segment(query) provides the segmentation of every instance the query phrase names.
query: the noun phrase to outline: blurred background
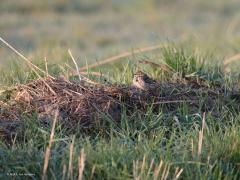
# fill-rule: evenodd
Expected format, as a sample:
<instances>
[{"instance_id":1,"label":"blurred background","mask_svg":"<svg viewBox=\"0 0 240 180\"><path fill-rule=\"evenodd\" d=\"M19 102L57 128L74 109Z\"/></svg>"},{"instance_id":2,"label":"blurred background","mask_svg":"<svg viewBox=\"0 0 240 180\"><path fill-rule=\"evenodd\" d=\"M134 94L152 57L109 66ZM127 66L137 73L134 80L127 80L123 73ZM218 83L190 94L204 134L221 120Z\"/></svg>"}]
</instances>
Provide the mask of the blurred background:
<instances>
[{"instance_id":1,"label":"blurred background","mask_svg":"<svg viewBox=\"0 0 240 180\"><path fill-rule=\"evenodd\" d=\"M69 47L78 61L82 60L91 62L105 58L133 48L137 48L159 44L170 43L181 44L205 52L213 53L220 59L239 52L240 44L240 4L239 0L194 0L99 0L43 0L39 1L33 0L1 0L0 5L0 35L26 56L34 60L43 60L45 56L50 61L59 62L68 58L67 51ZM1 64L8 64L10 59L16 59L15 55L1 43L0 46L0 56Z\"/></svg>"}]
</instances>

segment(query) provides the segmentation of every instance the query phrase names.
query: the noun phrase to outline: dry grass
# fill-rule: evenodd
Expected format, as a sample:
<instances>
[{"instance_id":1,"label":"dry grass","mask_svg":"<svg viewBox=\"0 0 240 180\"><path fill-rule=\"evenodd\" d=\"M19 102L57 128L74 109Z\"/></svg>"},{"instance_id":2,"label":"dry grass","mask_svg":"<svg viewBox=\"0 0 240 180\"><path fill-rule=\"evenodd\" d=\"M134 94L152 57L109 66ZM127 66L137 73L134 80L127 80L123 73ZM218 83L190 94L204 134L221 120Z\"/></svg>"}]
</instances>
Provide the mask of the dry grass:
<instances>
[{"instance_id":1,"label":"dry grass","mask_svg":"<svg viewBox=\"0 0 240 180\"><path fill-rule=\"evenodd\" d=\"M44 162L42 177L41 179L44 180L46 179L46 174L48 166L50 155L50 153L52 145L54 139L54 135L56 124L59 114L58 110L56 110L55 113L54 119L53 121L51 133L48 146L45 153Z\"/></svg>"},{"instance_id":2,"label":"dry grass","mask_svg":"<svg viewBox=\"0 0 240 180\"><path fill-rule=\"evenodd\" d=\"M78 174L79 172L78 176L78 180L82 180L83 178L83 173L85 165L85 160L86 156L85 158L86 154L84 153L84 149L82 149L78 157L78 171L79 169Z\"/></svg>"},{"instance_id":3,"label":"dry grass","mask_svg":"<svg viewBox=\"0 0 240 180\"><path fill-rule=\"evenodd\" d=\"M223 62L225 66L226 66L234 62L239 60L240 58L240 53L238 53L230 57L225 59Z\"/></svg>"},{"instance_id":4,"label":"dry grass","mask_svg":"<svg viewBox=\"0 0 240 180\"><path fill-rule=\"evenodd\" d=\"M205 122L206 117L206 113L204 111L202 119L202 127L200 133L199 131L199 136L198 151L198 155L199 159L202 153L203 138L204 134L204 130L206 125L206 120Z\"/></svg>"},{"instance_id":5,"label":"dry grass","mask_svg":"<svg viewBox=\"0 0 240 180\"><path fill-rule=\"evenodd\" d=\"M231 96L233 92L229 92L227 96L222 95L223 89L218 87L210 88L203 84L199 84L194 81L188 81L184 80L176 82L159 83L159 87L152 91L142 91L130 86L106 86L102 84L101 86L96 86L83 81L70 81L62 79L55 79L47 78L43 80L41 79L34 81L28 84L17 86L11 93L11 98L2 103L1 107L2 113L0 118L8 122L21 122L21 114L23 113L29 115L35 112L37 112L39 119L43 122L47 123L49 120L49 114L51 115L57 108L59 111L59 121L70 129L78 124L88 132L98 124L102 124L104 118L108 118L114 123L118 124L121 120L122 107L127 108L127 114L131 114L136 110L143 114L147 111L148 107L152 107L154 112L158 113L160 106L163 111L168 112L177 113L177 108L185 105L189 107L189 111L194 112L200 111L204 112L208 111L217 112L218 108L215 104L222 106L226 105L232 101ZM10 124L6 125L3 120L1 127L5 127L4 133L8 136L14 132L10 131L13 129ZM201 147L199 147L199 153L201 153ZM198 143L202 142L201 138ZM51 93L53 91L56 93Z\"/></svg>"},{"instance_id":6,"label":"dry grass","mask_svg":"<svg viewBox=\"0 0 240 180\"><path fill-rule=\"evenodd\" d=\"M20 57L26 62L30 69L32 69L35 74L36 72L36 74L40 79L41 77L40 75L37 71L37 70L43 73L48 75L50 77L45 71L41 69L37 66L35 65L27 58L15 48L11 45L5 40L1 37L0 36L0 41L4 44L9 48Z\"/></svg>"},{"instance_id":7,"label":"dry grass","mask_svg":"<svg viewBox=\"0 0 240 180\"><path fill-rule=\"evenodd\" d=\"M204 1L146 1L142 0L126 1L105 1L89 2L88 0L50 3L29 0L19 1L2 1L0 23L1 34L12 44L11 48L20 58L13 58L6 47L1 49L2 62L6 62L2 72L1 81L7 84L14 85L14 89L3 93L0 104L0 139L5 139L12 144L1 142L0 164L0 179L7 179L6 173L31 173L33 179L41 179L44 167L46 170L46 179L101 179L213 179L239 179L239 101L239 94L232 98L232 84L238 84L236 79L222 75L218 68L205 67L187 68L176 68L170 63L166 63L166 59L172 59L173 64L178 64L178 59L188 62L195 53L183 57L177 53L171 51L167 58L164 48L154 50L149 47L129 50L130 48L150 45L154 43L166 43L167 39L183 45L183 49L196 48L201 57L206 53L214 53L216 57L205 58L212 65L212 60L238 53L239 45L239 8L234 0L228 1L221 0L212 2ZM154 66L153 70L143 69L157 79L168 82L159 82L159 88L154 92L143 92L122 84L105 86L99 82L106 76L96 71L104 64L119 62L128 59L130 63L126 66L119 63L110 70L106 68L104 74L112 76L110 82L130 83L132 70L132 61L141 59L140 64ZM232 73L237 72L238 56L225 60L226 70ZM59 118L55 129L54 142L49 148L53 138L51 128L54 112L59 108ZM30 66L27 72L19 64L19 69L10 67L13 60L20 64L22 60ZM59 75L54 68L58 65L62 67L60 74L63 79L51 78ZM71 57L75 66L66 68L63 64L68 64ZM91 65L80 71L83 61ZM83 81L72 81L71 73ZM90 64L96 59L104 59L102 63ZM66 49L71 48L75 58L69 53L69 58ZM118 55L105 59L116 52L124 52ZM167 66L158 65L153 62L162 63ZM87 70L91 66L95 72ZM205 16L211 17L205 22ZM37 63L40 70L34 67ZM76 136L73 142L72 133ZM213 85L214 81L221 85ZM141 54L145 48L146 54ZM17 73L23 71L23 76ZM72 128L77 130L73 133Z\"/></svg>"},{"instance_id":8,"label":"dry grass","mask_svg":"<svg viewBox=\"0 0 240 180\"><path fill-rule=\"evenodd\" d=\"M85 66L80 68L80 70L85 70L98 67L106 64L112 63L118 61L122 59L130 56L133 55L145 52L147 52L162 48L167 47L166 45L154 45L156 46L152 46L141 48L136 50L128 51L122 53L106 59L90 65Z\"/></svg>"}]
</instances>

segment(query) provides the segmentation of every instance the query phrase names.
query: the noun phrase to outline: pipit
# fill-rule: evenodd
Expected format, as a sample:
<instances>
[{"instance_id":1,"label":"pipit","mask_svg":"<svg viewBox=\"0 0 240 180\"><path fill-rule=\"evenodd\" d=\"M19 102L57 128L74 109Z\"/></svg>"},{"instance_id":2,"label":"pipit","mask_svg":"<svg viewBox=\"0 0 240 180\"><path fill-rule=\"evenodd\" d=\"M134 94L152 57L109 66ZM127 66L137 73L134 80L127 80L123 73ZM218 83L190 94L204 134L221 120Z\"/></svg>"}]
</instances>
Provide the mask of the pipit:
<instances>
[{"instance_id":1,"label":"pipit","mask_svg":"<svg viewBox=\"0 0 240 180\"><path fill-rule=\"evenodd\" d=\"M157 87L157 83L156 81L152 79L144 73L140 71L137 71L134 75L132 84L133 86L142 90L147 91L155 89Z\"/></svg>"}]
</instances>

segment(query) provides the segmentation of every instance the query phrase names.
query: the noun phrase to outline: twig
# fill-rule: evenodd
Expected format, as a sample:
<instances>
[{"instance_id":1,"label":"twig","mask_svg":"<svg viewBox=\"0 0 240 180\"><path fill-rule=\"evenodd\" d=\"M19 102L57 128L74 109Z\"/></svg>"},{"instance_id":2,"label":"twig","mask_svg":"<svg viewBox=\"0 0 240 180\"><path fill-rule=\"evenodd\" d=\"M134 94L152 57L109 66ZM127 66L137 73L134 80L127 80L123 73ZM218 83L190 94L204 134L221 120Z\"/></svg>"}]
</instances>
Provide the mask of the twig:
<instances>
[{"instance_id":1,"label":"twig","mask_svg":"<svg viewBox=\"0 0 240 180\"><path fill-rule=\"evenodd\" d=\"M36 70L36 69L45 74L48 74L43 70L39 68L39 67L35 65L28 59L22 54L12 46L6 41L1 37L0 36L0 41L1 41L9 48L19 56L26 62L27 62L27 64L40 78L40 76ZM49 75L50 77L54 79L53 77Z\"/></svg>"},{"instance_id":2,"label":"twig","mask_svg":"<svg viewBox=\"0 0 240 180\"><path fill-rule=\"evenodd\" d=\"M163 164L163 160L161 160L159 164L155 169L153 175L154 175L154 179L158 179L159 174L161 169L162 169Z\"/></svg>"},{"instance_id":3,"label":"twig","mask_svg":"<svg viewBox=\"0 0 240 180\"><path fill-rule=\"evenodd\" d=\"M77 73L79 77L79 81L82 81L83 80L87 82L88 83L96 85L98 85L100 84L96 82L91 80L88 78L81 75L77 64L74 57L73 56L70 49L68 49L68 52L71 58L75 65L77 72Z\"/></svg>"},{"instance_id":4,"label":"twig","mask_svg":"<svg viewBox=\"0 0 240 180\"><path fill-rule=\"evenodd\" d=\"M91 175L89 179L90 180L92 180L95 172L95 166L94 164L91 171Z\"/></svg>"},{"instance_id":5,"label":"twig","mask_svg":"<svg viewBox=\"0 0 240 180\"><path fill-rule=\"evenodd\" d=\"M80 154L78 158L78 164L79 170L78 168L79 172L78 180L82 180L83 178L83 173L85 165L85 158L86 154L84 153L84 149L82 149Z\"/></svg>"},{"instance_id":6,"label":"twig","mask_svg":"<svg viewBox=\"0 0 240 180\"><path fill-rule=\"evenodd\" d=\"M40 179L44 180L46 177L46 173L48 166L48 164L50 156L50 152L54 137L55 128L56 124L59 114L58 108L55 112L55 114L52 127L51 132L50 138L49 140L49 144L47 148L45 153L44 164L42 178Z\"/></svg>"},{"instance_id":7,"label":"twig","mask_svg":"<svg viewBox=\"0 0 240 180\"><path fill-rule=\"evenodd\" d=\"M73 56L70 49L68 49L68 52L72 60L73 61L77 71L79 78L80 82L82 80L79 69L74 57Z\"/></svg>"},{"instance_id":8,"label":"twig","mask_svg":"<svg viewBox=\"0 0 240 180\"><path fill-rule=\"evenodd\" d=\"M137 49L138 50L128 51L124 52L120 54L106 59L99 62L95 63L94 64L85 66L80 68L80 70L85 70L91 68L93 68L101 66L105 64L111 63L119 60L123 58L125 58L133 54L137 54L150 51L161 48L166 47L166 45L155 45L157 46L153 46Z\"/></svg>"},{"instance_id":9,"label":"twig","mask_svg":"<svg viewBox=\"0 0 240 180\"><path fill-rule=\"evenodd\" d=\"M67 179L70 179L70 176L72 179L73 175L73 151L74 147L75 135L72 140L72 143L70 144L69 153L69 161L68 172Z\"/></svg>"},{"instance_id":10,"label":"twig","mask_svg":"<svg viewBox=\"0 0 240 180\"><path fill-rule=\"evenodd\" d=\"M48 70L48 66L47 59L46 57L44 58L45 64L45 71L48 78L49 75Z\"/></svg>"},{"instance_id":11,"label":"twig","mask_svg":"<svg viewBox=\"0 0 240 180\"><path fill-rule=\"evenodd\" d=\"M165 104L178 103L187 102L191 102L194 100L174 100L172 101L160 101L152 103L152 104L156 105L157 104Z\"/></svg>"},{"instance_id":12,"label":"twig","mask_svg":"<svg viewBox=\"0 0 240 180\"><path fill-rule=\"evenodd\" d=\"M33 71L44 83L55 96L56 94L53 90L44 80L36 70L36 69L43 73L49 77L53 79L55 78L53 77L46 72L41 69L37 66L35 65L23 55L17 50L13 47L7 42L2 38L0 36L0 41L1 41L8 47L13 51L19 56L26 62L27 62L27 64Z\"/></svg>"},{"instance_id":13,"label":"twig","mask_svg":"<svg viewBox=\"0 0 240 180\"><path fill-rule=\"evenodd\" d=\"M223 61L223 63L225 66L235 61L240 60L240 53L239 53L235 54L235 55L228 58Z\"/></svg>"},{"instance_id":14,"label":"twig","mask_svg":"<svg viewBox=\"0 0 240 180\"><path fill-rule=\"evenodd\" d=\"M90 75L88 74L100 77L102 76L102 73L96 72L92 72L82 71L84 72L79 72L81 76L82 75ZM78 75L75 69L72 68L72 67L65 63L65 66L70 70L72 74L70 75L74 75L73 76L77 74Z\"/></svg>"},{"instance_id":15,"label":"twig","mask_svg":"<svg viewBox=\"0 0 240 180\"><path fill-rule=\"evenodd\" d=\"M88 83L90 84L97 85L103 85L95 81L88 79L90 78L84 77L83 76L83 80Z\"/></svg>"},{"instance_id":16,"label":"twig","mask_svg":"<svg viewBox=\"0 0 240 180\"><path fill-rule=\"evenodd\" d=\"M183 171L183 168L181 168L177 173L174 178L174 180L180 179L179 178Z\"/></svg>"},{"instance_id":17,"label":"twig","mask_svg":"<svg viewBox=\"0 0 240 180\"><path fill-rule=\"evenodd\" d=\"M150 167L149 168L145 179L149 179L148 178L150 174L154 163L154 159L152 159L150 165Z\"/></svg>"},{"instance_id":18,"label":"twig","mask_svg":"<svg viewBox=\"0 0 240 180\"><path fill-rule=\"evenodd\" d=\"M200 157L202 153L202 149L203 139L204 133L203 135L204 131L206 122L205 121L206 115L205 111L203 114L202 121L202 128L200 132L199 131L199 136L198 151L198 157Z\"/></svg>"}]
</instances>

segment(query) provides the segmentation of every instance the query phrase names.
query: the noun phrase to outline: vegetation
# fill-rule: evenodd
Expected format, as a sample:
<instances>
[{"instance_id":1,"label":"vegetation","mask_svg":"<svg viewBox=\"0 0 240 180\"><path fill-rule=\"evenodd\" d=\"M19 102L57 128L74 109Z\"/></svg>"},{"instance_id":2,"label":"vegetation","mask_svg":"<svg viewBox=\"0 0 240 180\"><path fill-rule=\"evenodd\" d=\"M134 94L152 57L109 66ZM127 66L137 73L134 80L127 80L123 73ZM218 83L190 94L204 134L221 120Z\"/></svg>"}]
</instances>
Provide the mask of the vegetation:
<instances>
[{"instance_id":1,"label":"vegetation","mask_svg":"<svg viewBox=\"0 0 240 180\"><path fill-rule=\"evenodd\" d=\"M220 110L217 115L212 112L206 112L206 116L201 110L191 113L191 106L179 106L178 112L163 112L160 108L157 114L149 105L148 111L144 114L136 112L129 117L123 109L120 126L107 118L103 129L97 127L91 133L85 134L80 127L76 127L73 132L66 129L58 122L55 128L54 137L52 140L47 171L47 177L58 179L63 177L76 179L79 175L79 171L86 178L124 179L128 178L153 179L165 178L202 179L237 179L239 176L239 156L240 140L239 117L238 112L235 112L224 105L219 107ZM1 144L1 176L18 174L17 178L20 178L19 174L29 174L33 178L40 178L42 175L46 150L49 146L49 139L51 135L51 131L52 123L44 127L34 115L32 117L24 116L24 133L20 142L16 136L8 145L4 140ZM196 74L192 78L210 77L204 81L211 87L211 83L220 81L223 88L232 89L233 84L238 80L233 77L227 77L222 73L221 68L216 65L211 65L216 68L209 68L209 66L203 65L202 58L193 54L187 54L182 48L171 47L161 50L163 63L175 69L171 76L163 73L160 77L158 69L152 70L148 69L148 73L156 74L155 79L168 82L173 81L176 76L181 77L183 70L186 77L192 74ZM125 74L115 73L113 77L117 83L122 83L121 79L131 79L133 65L129 64L125 65L122 64L114 66L113 72L121 71L117 69L124 69ZM54 67L48 71L52 74L56 71ZM32 76L28 76L27 81L32 80ZM25 72L23 75L32 73ZM4 76L11 76L9 73ZM156 58L155 62L159 62ZM16 68L13 72L17 72ZM228 78L228 82L224 79ZM80 168L84 168L82 172Z\"/></svg>"},{"instance_id":2,"label":"vegetation","mask_svg":"<svg viewBox=\"0 0 240 180\"><path fill-rule=\"evenodd\" d=\"M21 51L39 67L54 77L59 77L73 81L79 79L75 65L67 50L70 46L79 67L81 73L86 72L85 77L101 84L108 82L114 87L118 85L130 86L133 74L138 65L145 72L160 83L185 83L189 81L196 82L210 90L221 89L222 96L233 98L227 103L220 98L215 100L216 104L205 104L210 108L218 109L213 111L193 108L186 103L180 103L175 110L166 111L165 104L156 111L152 105L148 105L144 113L137 111L129 115L126 107L121 109L121 122L117 123L103 113L103 125L92 128L90 133L86 133L79 124L75 124L74 129L69 129L63 124L59 122L54 113L52 118L48 123L42 124L36 112L30 115L25 112L21 114L21 131L7 140L2 137L3 128L0 123L0 179L7 179L11 178L20 179L39 179L44 177L48 179L180 179L240 179L240 138L239 89L238 54L232 58L226 58L238 52L239 46L239 31L238 25L239 7L236 1L187 1L179 2L174 0L168 1L121 1L114 0L106 2L99 0L94 3L87 1L72 1L72 3L62 0L57 3L41 1L22 0L22 4L3 0L1 7L0 25L1 35L11 43L17 50ZM0 77L1 89L1 102L8 102L12 89L16 86L34 81L39 78L33 68L29 68L19 56L13 56L11 51L7 48L2 48ZM116 51L121 51L136 47L143 47L150 44L163 44L163 47L141 53L134 53L110 63L82 70L81 67L94 63L93 59L103 59L112 55L116 56ZM138 64L139 60L144 60L163 65L172 70L168 72L145 64ZM198 107L207 102L198 96ZM41 77L45 78L46 74L37 71ZM5 113L0 107L1 115ZM153 31L155 35L148 35ZM185 11L188 6L190 11Z\"/></svg>"}]
</instances>

